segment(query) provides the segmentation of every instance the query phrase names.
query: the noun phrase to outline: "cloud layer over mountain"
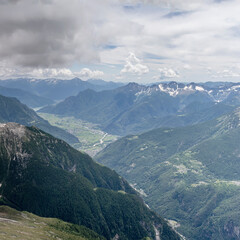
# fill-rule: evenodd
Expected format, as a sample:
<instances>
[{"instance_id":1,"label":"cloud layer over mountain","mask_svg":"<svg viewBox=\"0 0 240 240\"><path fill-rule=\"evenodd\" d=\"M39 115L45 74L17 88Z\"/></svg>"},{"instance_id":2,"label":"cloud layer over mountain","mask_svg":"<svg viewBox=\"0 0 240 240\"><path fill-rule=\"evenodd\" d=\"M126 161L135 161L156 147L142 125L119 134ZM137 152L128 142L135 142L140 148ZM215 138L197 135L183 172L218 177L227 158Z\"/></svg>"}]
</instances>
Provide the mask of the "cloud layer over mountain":
<instances>
[{"instance_id":1,"label":"cloud layer over mountain","mask_svg":"<svg viewBox=\"0 0 240 240\"><path fill-rule=\"evenodd\" d=\"M113 79L122 72L150 79L159 75L159 68L174 69L180 77L185 78L201 75L211 77L224 70L236 73L229 75L223 74L223 77L236 78L240 72L239 58L240 46L239 32L240 20L239 10L240 4L237 0L226 1L210 0L188 0L184 1L174 0L153 0L149 1L141 0L99 0L83 1L74 0L70 2L66 0L13 0L11 1L1 1L0 14L0 75L4 77L12 75L17 72L25 74L30 72L34 69L57 69L58 73L69 69L74 72L80 72L85 68L98 72L109 71ZM131 52L140 62L133 64L130 58L125 61ZM213 72L210 76L207 69L211 67ZM112 68L111 72L108 67Z\"/></svg>"}]
</instances>

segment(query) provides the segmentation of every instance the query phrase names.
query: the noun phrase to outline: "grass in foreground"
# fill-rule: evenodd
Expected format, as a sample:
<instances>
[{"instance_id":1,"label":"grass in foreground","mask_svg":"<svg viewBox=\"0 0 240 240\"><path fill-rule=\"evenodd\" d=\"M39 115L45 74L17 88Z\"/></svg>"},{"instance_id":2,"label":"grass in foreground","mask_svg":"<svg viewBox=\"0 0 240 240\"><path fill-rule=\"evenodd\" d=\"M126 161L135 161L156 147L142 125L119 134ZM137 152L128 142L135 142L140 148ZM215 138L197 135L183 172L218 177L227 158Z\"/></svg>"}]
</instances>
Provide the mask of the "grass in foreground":
<instances>
[{"instance_id":1,"label":"grass in foreground","mask_svg":"<svg viewBox=\"0 0 240 240\"><path fill-rule=\"evenodd\" d=\"M46 239L51 240L98 240L103 240L105 239L89 229L84 227L64 222L60 220L52 218L43 218L33 214L26 212L21 212L6 206L0 206L0 239L3 240L21 239L26 240L33 240L31 239L40 240Z\"/></svg>"}]
</instances>

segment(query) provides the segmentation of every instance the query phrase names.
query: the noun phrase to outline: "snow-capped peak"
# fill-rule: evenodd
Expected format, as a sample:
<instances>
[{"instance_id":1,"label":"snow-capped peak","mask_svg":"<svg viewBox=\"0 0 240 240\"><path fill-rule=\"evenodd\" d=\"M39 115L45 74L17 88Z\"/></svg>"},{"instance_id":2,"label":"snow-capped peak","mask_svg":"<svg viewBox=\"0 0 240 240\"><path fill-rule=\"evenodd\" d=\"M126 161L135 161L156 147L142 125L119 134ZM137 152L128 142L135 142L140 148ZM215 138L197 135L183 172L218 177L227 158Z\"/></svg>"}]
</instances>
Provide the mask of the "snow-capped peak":
<instances>
[{"instance_id":1,"label":"snow-capped peak","mask_svg":"<svg viewBox=\"0 0 240 240\"><path fill-rule=\"evenodd\" d=\"M162 84L162 83L158 85L160 91L168 93L171 96L176 96L180 94L193 94L191 93L198 91L202 91L200 92L207 91L200 85L196 85L195 83L191 83L187 85L185 85L181 83L172 82L168 84Z\"/></svg>"}]
</instances>

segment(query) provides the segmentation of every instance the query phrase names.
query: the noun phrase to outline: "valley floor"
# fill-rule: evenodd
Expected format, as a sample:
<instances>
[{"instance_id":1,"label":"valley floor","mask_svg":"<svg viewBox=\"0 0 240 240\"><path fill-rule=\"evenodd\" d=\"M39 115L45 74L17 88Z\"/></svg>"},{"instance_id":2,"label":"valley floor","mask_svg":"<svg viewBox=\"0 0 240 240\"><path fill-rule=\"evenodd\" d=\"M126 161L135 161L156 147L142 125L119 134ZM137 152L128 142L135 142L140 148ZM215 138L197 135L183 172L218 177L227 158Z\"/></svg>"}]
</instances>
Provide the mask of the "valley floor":
<instances>
[{"instance_id":1,"label":"valley floor","mask_svg":"<svg viewBox=\"0 0 240 240\"><path fill-rule=\"evenodd\" d=\"M109 144L117 140L120 137L106 133L99 129L97 125L77 119L73 117L66 117L60 116L62 117L52 114L42 113L38 113L41 117L48 121L51 125L56 126L65 130L74 135L79 139L80 143L75 144L72 146L78 150L79 150L83 151L87 153L91 156L93 156L104 148Z\"/></svg>"}]
</instances>

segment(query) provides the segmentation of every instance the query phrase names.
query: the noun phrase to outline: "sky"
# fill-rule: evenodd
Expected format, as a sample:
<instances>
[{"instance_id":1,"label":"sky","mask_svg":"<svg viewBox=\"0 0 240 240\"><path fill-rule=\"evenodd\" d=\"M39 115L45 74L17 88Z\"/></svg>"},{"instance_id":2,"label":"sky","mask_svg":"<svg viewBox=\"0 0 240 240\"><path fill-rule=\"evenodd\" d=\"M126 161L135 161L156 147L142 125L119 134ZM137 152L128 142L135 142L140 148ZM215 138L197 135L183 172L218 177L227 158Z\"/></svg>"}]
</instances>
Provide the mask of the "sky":
<instances>
[{"instance_id":1,"label":"sky","mask_svg":"<svg viewBox=\"0 0 240 240\"><path fill-rule=\"evenodd\" d=\"M90 78L101 79L108 81L149 83L165 81L197 82L216 81L225 81L240 82L240 0L70 0L0 0L0 79L24 77L35 78L54 78L69 79L76 77L86 80Z\"/></svg>"}]
</instances>

